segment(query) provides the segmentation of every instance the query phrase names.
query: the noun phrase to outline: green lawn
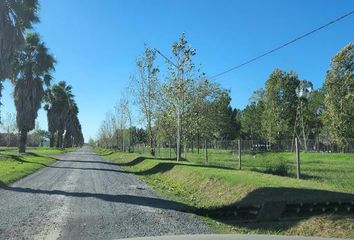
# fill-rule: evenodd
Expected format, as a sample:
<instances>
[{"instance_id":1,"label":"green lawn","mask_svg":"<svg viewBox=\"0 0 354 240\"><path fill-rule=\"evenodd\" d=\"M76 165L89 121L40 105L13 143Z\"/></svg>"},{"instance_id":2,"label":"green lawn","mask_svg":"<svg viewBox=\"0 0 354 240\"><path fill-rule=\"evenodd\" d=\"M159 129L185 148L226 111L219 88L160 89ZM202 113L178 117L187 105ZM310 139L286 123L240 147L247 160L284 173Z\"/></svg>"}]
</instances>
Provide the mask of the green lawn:
<instances>
[{"instance_id":1,"label":"green lawn","mask_svg":"<svg viewBox=\"0 0 354 240\"><path fill-rule=\"evenodd\" d=\"M301 174L303 179L310 179L316 182L323 183L329 183L334 186L338 190L354 193L354 169L354 153L328 153L306 152L300 153L301 163ZM286 165L289 172L289 176L296 177L295 153L291 152L279 152L277 153L271 152L270 152L252 154L248 153L242 153L242 169L262 172L275 167L282 163ZM208 165L221 166L238 169L239 165L238 156L234 151L218 149L208 149ZM198 154L195 148L193 152L188 151L185 158L190 162L201 164L206 164L205 159L205 153L202 148ZM168 148L158 148L156 152L158 158L170 158L170 152ZM148 148L137 148L136 150L143 155L148 155ZM174 158L176 154L172 151L171 157Z\"/></svg>"},{"instance_id":2,"label":"green lawn","mask_svg":"<svg viewBox=\"0 0 354 240\"><path fill-rule=\"evenodd\" d=\"M5 147L0 147L0 184L8 184L17 180L32 173L37 170L55 161L54 155L74 150L73 149L69 149L47 148L43 147L39 148L33 148L31 147L27 148L27 153L23 154L19 154L17 148Z\"/></svg>"},{"instance_id":3,"label":"green lawn","mask_svg":"<svg viewBox=\"0 0 354 240\"><path fill-rule=\"evenodd\" d=\"M292 177L283 177L259 172L262 168L266 168L270 164L275 164L279 161L284 161L288 164L293 164L293 153L267 153L244 156L244 167L242 171L234 169L237 165L237 161L229 159L228 153L214 153L214 155L219 154L219 160L211 157L207 166L203 161L186 156L189 162L178 162L166 159L151 159L148 154L113 152L102 149L98 151L107 158L119 164L126 170L133 173L146 182L163 195L173 200L198 209L206 210L231 206L236 203L249 204L260 204L266 201L277 201L298 202L329 201L347 198L354 201L354 187L352 180L354 176L354 159L352 154L338 154L302 153L304 179L298 180ZM228 222L210 217L206 219L217 232L262 233L301 235L311 235L333 237L354 237L354 216L319 215L300 220L283 222L261 223L247 223Z\"/></svg>"}]
</instances>

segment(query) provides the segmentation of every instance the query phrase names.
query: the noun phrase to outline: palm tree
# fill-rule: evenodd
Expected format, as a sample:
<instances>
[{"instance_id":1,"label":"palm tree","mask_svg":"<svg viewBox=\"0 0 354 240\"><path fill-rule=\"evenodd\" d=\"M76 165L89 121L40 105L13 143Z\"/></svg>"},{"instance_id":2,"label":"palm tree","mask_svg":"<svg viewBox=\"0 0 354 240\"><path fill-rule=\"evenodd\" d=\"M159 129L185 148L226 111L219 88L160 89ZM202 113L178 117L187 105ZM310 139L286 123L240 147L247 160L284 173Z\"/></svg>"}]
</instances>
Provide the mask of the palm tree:
<instances>
[{"instance_id":1,"label":"palm tree","mask_svg":"<svg viewBox=\"0 0 354 240\"><path fill-rule=\"evenodd\" d=\"M44 108L47 112L48 131L49 133L49 145L51 148L54 147L55 141L56 123L55 113L53 108L52 108L50 103L54 100L52 100L53 97L51 89L47 89L47 90L45 93L45 101L47 102L44 107Z\"/></svg>"},{"instance_id":2,"label":"palm tree","mask_svg":"<svg viewBox=\"0 0 354 240\"><path fill-rule=\"evenodd\" d=\"M83 137L82 132L81 125L78 118L78 113L79 111L76 102L72 98L69 109L69 112L67 116L65 131L64 142L64 147L81 146L83 143Z\"/></svg>"},{"instance_id":3,"label":"palm tree","mask_svg":"<svg viewBox=\"0 0 354 240\"><path fill-rule=\"evenodd\" d=\"M69 84L68 86L65 81L60 81L49 89L46 94L45 99L47 103L45 106L45 110L47 111L48 126L48 130L50 133L50 146L53 147L54 145L54 141L55 135L57 139L56 144L57 147L63 147L63 135L65 130L67 117L69 113L71 101L73 100L72 88Z\"/></svg>"},{"instance_id":4,"label":"palm tree","mask_svg":"<svg viewBox=\"0 0 354 240\"><path fill-rule=\"evenodd\" d=\"M37 117L38 111L40 107L44 93L44 85L49 86L51 79L50 73L54 68L55 60L53 56L48 53L48 50L43 42L41 42L39 36L35 33L29 33L26 37L24 47L17 54L16 60L14 64L13 84L15 85L14 94L14 100L17 113L16 118L17 126L20 134L19 145L19 152L22 153L26 151L27 133L35 127L35 120Z\"/></svg>"},{"instance_id":5,"label":"palm tree","mask_svg":"<svg viewBox=\"0 0 354 240\"><path fill-rule=\"evenodd\" d=\"M66 121L65 130L64 143L64 147L72 147L74 143L74 136L73 136L76 130L76 120L78 112L78 108L74 100L72 99Z\"/></svg>"},{"instance_id":6,"label":"palm tree","mask_svg":"<svg viewBox=\"0 0 354 240\"><path fill-rule=\"evenodd\" d=\"M15 53L24 45L25 41L24 34L24 30L32 28L32 24L38 22L38 18L37 14L38 8L38 0L0 0L0 100L2 95L1 92L3 85L2 84L4 80L10 78L12 73L12 64L15 57Z\"/></svg>"}]
</instances>

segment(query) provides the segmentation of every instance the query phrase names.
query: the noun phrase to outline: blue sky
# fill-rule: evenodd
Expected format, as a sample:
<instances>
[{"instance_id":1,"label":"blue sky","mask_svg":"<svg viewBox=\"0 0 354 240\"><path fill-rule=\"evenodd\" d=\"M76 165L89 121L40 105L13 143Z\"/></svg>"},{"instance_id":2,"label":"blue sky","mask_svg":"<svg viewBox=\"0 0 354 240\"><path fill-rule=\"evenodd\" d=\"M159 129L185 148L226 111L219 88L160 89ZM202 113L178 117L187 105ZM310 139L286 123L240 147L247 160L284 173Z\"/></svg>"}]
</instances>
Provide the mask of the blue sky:
<instances>
[{"instance_id":1,"label":"blue sky","mask_svg":"<svg viewBox=\"0 0 354 240\"><path fill-rule=\"evenodd\" d=\"M55 81L64 80L71 84L80 110L79 117L82 124L85 138L95 137L100 124L107 111L111 110L127 87L130 75L135 72L135 57L143 51L144 43L161 50L166 55L170 55L171 44L177 40L181 32L185 32L189 41L197 51L194 63L201 64L201 69L209 75L214 75L277 46L354 9L354 0L324 0L318 1L301 0L297 1L283 0L245 0L241 1L223 0L185 0L181 1L153 0L59 0L42 0L40 13L41 23L35 27L58 61L55 74ZM256 62L216 79L223 87L231 90L232 106L242 109L247 103L249 97L255 89L262 87L273 69L294 70L299 74L300 78L312 81L316 87L321 87L332 56L340 49L350 42L354 42L354 15L336 24ZM5 85L2 113L14 112L11 84ZM45 111L40 110L38 119L42 129L47 127ZM161 59L158 64L164 65Z\"/></svg>"}]
</instances>

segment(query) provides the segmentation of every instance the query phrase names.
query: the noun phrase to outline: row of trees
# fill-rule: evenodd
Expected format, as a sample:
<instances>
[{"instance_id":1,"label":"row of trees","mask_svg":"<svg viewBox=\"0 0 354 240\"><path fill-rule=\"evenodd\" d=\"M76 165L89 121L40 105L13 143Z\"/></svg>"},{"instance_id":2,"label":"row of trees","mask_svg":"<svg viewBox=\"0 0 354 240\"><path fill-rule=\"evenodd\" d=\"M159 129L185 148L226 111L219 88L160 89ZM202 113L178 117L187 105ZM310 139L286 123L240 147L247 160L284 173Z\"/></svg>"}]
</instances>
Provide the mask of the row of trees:
<instances>
[{"instance_id":1,"label":"row of trees","mask_svg":"<svg viewBox=\"0 0 354 240\"><path fill-rule=\"evenodd\" d=\"M143 142L147 141L145 135L146 133L144 129L138 129L132 125L133 116L132 115L131 105L129 99L124 96L115 107L113 112L108 112L98 131L98 139L99 145L104 147L111 148L118 148L124 151L127 150L131 150L134 143Z\"/></svg>"},{"instance_id":2,"label":"row of trees","mask_svg":"<svg viewBox=\"0 0 354 240\"><path fill-rule=\"evenodd\" d=\"M196 52L187 41L183 33L178 41L172 45L172 58L166 60L167 70L166 78L162 79L160 75L161 68L156 64L156 59L160 53L156 50L145 46L145 52L136 59L136 74L131 77L130 93L134 98L132 102L138 107L140 123L144 126L139 135L144 137L137 137L138 133L131 123L131 110L127 111L116 111L116 114L108 114L99 131L97 141L99 145L123 148L119 142L127 142L131 145L136 143L138 139L149 145L154 156L156 143L168 143L176 145L176 154L179 161L181 154L181 147L189 145L202 146L204 140L232 140L236 139L255 140L262 140L272 142L283 139L293 139L297 137L306 150L309 139L334 144L340 149L344 148L349 144L353 144L354 134L354 53L353 44L348 44L333 57L322 88L316 90L310 81L300 79L296 72L292 71L288 72L276 69L270 74L264 88L256 90L250 98L249 103L242 111L230 106L231 99L229 91L224 89L218 84L212 81L196 67L192 60ZM116 124L126 118L127 113L129 112L130 126ZM130 105L126 101L125 109L130 109ZM130 138L124 137L123 131Z\"/></svg>"},{"instance_id":3,"label":"row of trees","mask_svg":"<svg viewBox=\"0 0 354 240\"><path fill-rule=\"evenodd\" d=\"M46 90L45 94L44 99L46 103L44 108L47 112L48 127L50 143L50 147L64 147L81 146L84 142L81 125L78 116L79 110L72 93L72 87L64 81L61 81Z\"/></svg>"},{"instance_id":4,"label":"row of trees","mask_svg":"<svg viewBox=\"0 0 354 240\"><path fill-rule=\"evenodd\" d=\"M56 61L40 38L37 33L29 32L33 24L39 21L37 13L39 8L38 1L34 0L23 1L17 0L4 0L0 2L0 30L1 50L0 57L0 76L1 90L3 81L10 79L14 86L14 101L16 109L16 118L17 128L19 132L19 152L25 152L28 132L34 129L37 116L43 100L47 102L49 133L58 135L57 146L59 147L63 146L60 135L63 135L62 128L67 133L68 143L73 143L82 144L83 140L80 125L77 118L77 107L72 96L68 95L66 100L71 103L70 107L66 104L62 113L64 127L57 127L57 125L52 123L54 120L50 111L55 104L52 95L53 89L63 83L60 83L51 87L52 75ZM72 128L77 128L73 132ZM51 128L54 124L54 130Z\"/></svg>"},{"instance_id":5,"label":"row of trees","mask_svg":"<svg viewBox=\"0 0 354 240\"><path fill-rule=\"evenodd\" d=\"M205 139L232 139L239 137L240 123L239 125L240 112L230 106L231 98L229 92L216 83L209 80L195 65L192 60L197 51L191 47L183 33L177 42L172 45L172 59L166 62L168 71L166 79L162 80L159 75L160 67L156 65L157 51L147 47L142 55L138 56L136 62L137 72L131 78L130 95L134 97L131 102L136 104L139 110L141 123L145 126L145 130L138 130L131 125L131 111L117 111L116 117L108 116L100 128L97 141L101 145L114 145L119 147L114 140L119 138L119 132L129 133L130 143L134 143L137 139L145 139L150 146L152 155L155 155L155 148L158 142L176 144L177 161L181 159L182 146L186 146L186 142L194 144L199 148ZM125 114L130 121L130 128L118 128L116 123L126 119ZM125 109L131 109L129 102L122 100ZM120 136L121 141L124 141L124 137Z\"/></svg>"},{"instance_id":6,"label":"row of trees","mask_svg":"<svg viewBox=\"0 0 354 240\"><path fill-rule=\"evenodd\" d=\"M348 44L335 55L332 59L330 67L326 74L326 78L322 87L318 89L314 89L312 83L305 80L301 80L295 72L287 72L277 69L272 72L267 81L264 89L259 89L250 97L250 102L242 112L241 123L241 136L245 139L264 139L270 142L281 139L292 139L297 136L301 141L302 146L306 149L308 148L307 143L309 139L314 139L318 142L334 144L339 149L343 149L350 144L354 144L354 44Z\"/></svg>"}]
</instances>

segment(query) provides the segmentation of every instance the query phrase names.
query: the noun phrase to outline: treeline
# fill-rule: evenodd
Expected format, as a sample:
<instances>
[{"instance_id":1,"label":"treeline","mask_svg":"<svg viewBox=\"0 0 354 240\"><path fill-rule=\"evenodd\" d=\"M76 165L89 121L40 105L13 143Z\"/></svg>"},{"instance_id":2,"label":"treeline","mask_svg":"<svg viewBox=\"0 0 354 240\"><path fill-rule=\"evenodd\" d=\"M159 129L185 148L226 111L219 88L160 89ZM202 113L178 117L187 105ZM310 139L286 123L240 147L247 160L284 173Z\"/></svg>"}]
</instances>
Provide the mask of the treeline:
<instances>
[{"instance_id":1,"label":"treeline","mask_svg":"<svg viewBox=\"0 0 354 240\"><path fill-rule=\"evenodd\" d=\"M51 146L54 146L54 139L56 136L56 147L64 147L83 144L83 140L81 128L77 115L78 109L71 91L71 87L66 85L65 81L54 85L51 85L54 68L56 62L52 54L50 54L48 49L37 33L31 32L33 24L39 22L38 15L39 4L37 0L26 1L6 0L0 1L0 31L1 43L0 66L0 88L2 89L4 80L11 80L14 87L14 101L16 109L16 126L19 133L19 138L18 142L19 152L25 152L28 139L28 133L35 128L35 121L42 103L45 102L45 108L48 114L48 129L50 134Z\"/></svg>"},{"instance_id":2,"label":"treeline","mask_svg":"<svg viewBox=\"0 0 354 240\"><path fill-rule=\"evenodd\" d=\"M314 89L313 84L307 80L303 80L293 71L288 72L276 69L272 72L267 80L264 88L256 90L250 98L249 103L243 110L232 108L230 92L211 80L196 67L192 60L196 52L187 41L183 33L178 41L172 45L172 58L166 61L167 68L166 79L161 78L160 68L156 63L159 52L146 46L144 53L137 57L136 64L137 71L131 78L130 90L131 102L138 106L139 121L143 123L144 128L138 133L136 128L132 126L132 121L130 101L123 99L114 114L108 114L98 133L97 144L107 147L116 147L124 150L138 142L150 145L152 156L155 152L155 148L158 143L168 143L176 146L177 159L180 159L182 148L188 145L202 146L204 141L246 139L273 142L283 139L293 139L297 137L303 147L307 150L307 143L309 139L335 144L339 148L344 148L349 144L353 144L354 134L354 53L353 44L348 44L333 57L323 85L320 89ZM130 122L127 126L127 118Z\"/></svg>"},{"instance_id":3,"label":"treeline","mask_svg":"<svg viewBox=\"0 0 354 240\"><path fill-rule=\"evenodd\" d=\"M129 92L132 99L122 98L114 113L108 113L100 128L97 140L99 145L108 147L115 146L121 149L127 149L124 144L131 146L135 139L144 139L150 145L152 155L154 155L157 143L176 143L177 159L180 159L183 143L194 141L199 144L206 139L220 138L225 139L233 139L238 137L240 127L239 122L240 114L238 110L232 109L230 105L231 99L229 92L216 83L209 80L195 65L192 60L196 52L188 43L183 33L178 41L172 45L172 59L166 62L168 71L166 79L162 80L159 74L161 69L156 65L157 52L147 46L144 53L137 58L136 63L137 70L135 75L131 76L131 81ZM140 115L139 119L146 126L145 130L140 129L140 136L133 131L131 103L138 105Z\"/></svg>"},{"instance_id":4,"label":"treeline","mask_svg":"<svg viewBox=\"0 0 354 240\"><path fill-rule=\"evenodd\" d=\"M311 139L323 143L329 143L335 146L339 150L343 149L354 143L354 49L352 44L348 44L333 57L322 87L315 90L311 81L303 80L293 71L287 72L277 69L272 72L266 82L265 87L254 92L250 99L250 102L242 112L241 123L241 137L244 139L263 139L271 142L282 139L292 139L296 137L300 140L300 144L307 150L308 140Z\"/></svg>"}]
</instances>

